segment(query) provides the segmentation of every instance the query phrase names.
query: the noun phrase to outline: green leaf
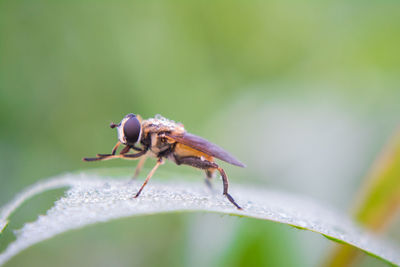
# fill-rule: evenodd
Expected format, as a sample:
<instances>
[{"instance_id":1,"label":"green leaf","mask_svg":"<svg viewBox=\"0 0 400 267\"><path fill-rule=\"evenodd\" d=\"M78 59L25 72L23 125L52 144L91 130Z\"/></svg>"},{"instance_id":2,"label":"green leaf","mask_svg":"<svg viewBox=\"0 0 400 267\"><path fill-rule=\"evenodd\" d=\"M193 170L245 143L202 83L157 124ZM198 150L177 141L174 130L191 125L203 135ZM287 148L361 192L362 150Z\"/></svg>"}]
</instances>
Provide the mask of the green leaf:
<instances>
[{"instance_id":1,"label":"green leaf","mask_svg":"<svg viewBox=\"0 0 400 267\"><path fill-rule=\"evenodd\" d=\"M26 200L36 194L56 188L70 186L64 197L56 201L46 214L38 217L36 221L27 223L17 232L17 236L0 255L0 265L4 263L23 250L37 243L69 230L83 227L92 224L130 216L141 216L162 213L193 212L197 211L218 213L273 221L290 225L322 234L327 237L351 245L392 264L400 264L400 257L398 248L388 242L376 238L360 228L344 215L323 206L309 199L280 192L236 185L231 185L231 193L244 210L237 210L222 194L212 194L203 184L184 182L179 180L164 182L157 182L155 178L145 189L140 197L136 199L131 198L142 183L135 181L130 184L128 179L117 179L96 174L82 173L61 176L35 184L20 194L0 211L0 223L6 226L8 217Z\"/></svg>"}]
</instances>

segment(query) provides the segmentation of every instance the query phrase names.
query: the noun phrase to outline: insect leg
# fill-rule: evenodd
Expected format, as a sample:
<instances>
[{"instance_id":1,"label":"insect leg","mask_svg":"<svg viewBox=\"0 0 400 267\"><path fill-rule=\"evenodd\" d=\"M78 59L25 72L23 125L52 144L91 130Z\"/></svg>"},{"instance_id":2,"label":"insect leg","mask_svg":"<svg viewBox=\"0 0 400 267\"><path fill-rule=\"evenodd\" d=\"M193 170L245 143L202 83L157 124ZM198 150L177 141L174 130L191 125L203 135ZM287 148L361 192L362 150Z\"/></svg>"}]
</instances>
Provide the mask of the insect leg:
<instances>
[{"instance_id":1,"label":"insect leg","mask_svg":"<svg viewBox=\"0 0 400 267\"><path fill-rule=\"evenodd\" d=\"M120 152L120 154L124 154L128 153L131 147L127 145L127 146L124 147Z\"/></svg>"},{"instance_id":2,"label":"insect leg","mask_svg":"<svg viewBox=\"0 0 400 267\"><path fill-rule=\"evenodd\" d=\"M115 155L117 150L121 143L119 140L112 150L112 153L110 154L97 154L98 157L103 157L108 156Z\"/></svg>"},{"instance_id":3,"label":"insect leg","mask_svg":"<svg viewBox=\"0 0 400 267\"><path fill-rule=\"evenodd\" d=\"M125 153L129 152L130 148L130 146L125 146L120 152L120 154L127 154ZM98 157L105 157L115 155L114 150L113 151L114 154L97 154Z\"/></svg>"},{"instance_id":4,"label":"insect leg","mask_svg":"<svg viewBox=\"0 0 400 267\"><path fill-rule=\"evenodd\" d=\"M137 193L134 197L135 198L137 198L140 194L141 192L148 182L153 175L154 173L161 164L163 164L163 162L162 158L159 158L156 164L150 172L146 178L143 184Z\"/></svg>"},{"instance_id":5,"label":"insect leg","mask_svg":"<svg viewBox=\"0 0 400 267\"><path fill-rule=\"evenodd\" d=\"M132 179L136 179L138 176L147 158L146 154L145 156L142 157L139 162L135 170L135 171L134 175Z\"/></svg>"},{"instance_id":6,"label":"insect leg","mask_svg":"<svg viewBox=\"0 0 400 267\"><path fill-rule=\"evenodd\" d=\"M121 143L119 140L116 145L114 147L112 151L112 155L115 155L117 150L117 149Z\"/></svg>"},{"instance_id":7,"label":"insect leg","mask_svg":"<svg viewBox=\"0 0 400 267\"><path fill-rule=\"evenodd\" d=\"M223 183L223 194L227 197L229 201L233 204L240 210L242 210L242 208L237 204L233 198L228 192L228 184L229 184L227 176L224 170L220 167L217 168L217 169L220 173L222 177Z\"/></svg>"},{"instance_id":8,"label":"insect leg","mask_svg":"<svg viewBox=\"0 0 400 267\"><path fill-rule=\"evenodd\" d=\"M242 208L237 204L233 198L228 192L228 186L229 184L228 179L224 170L217 164L206 160L202 160L201 158L192 156L187 157L179 158L175 157L178 165L183 164L192 166L198 168L212 171L216 169L220 172L223 182L223 195L225 195L231 203L241 210Z\"/></svg>"},{"instance_id":9,"label":"insect leg","mask_svg":"<svg viewBox=\"0 0 400 267\"><path fill-rule=\"evenodd\" d=\"M94 158L83 158L83 161L97 161L108 160L117 158L130 159L135 159L140 157L144 155L147 152L144 150L140 152L135 154L128 154L112 155L106 154L108 155L98 155L98 157Z\"/></svg>"},{"instance_id":10,"label":"insect leg","mask_svg":"<svg viewBox=\"0 0 400 267\"><path fill-rule=\"evenodd\" d=\"M206 169L208 170L205 170L206 178L205 177L205 182L208 188L212 191L213 189L211 182L211 180L213 177L213 171L210 170L210 169Z\"/></svg>"},{"instance_id":11,"label":"insect leg","mask_svg":"<svg viewBox=\"0 0 400 267\"><path fill-rule=\"evenodd\" d=\"M131 148L134 150L138 151L142 151L143 149L133 146Z\"/></svg>"}]
</instances>

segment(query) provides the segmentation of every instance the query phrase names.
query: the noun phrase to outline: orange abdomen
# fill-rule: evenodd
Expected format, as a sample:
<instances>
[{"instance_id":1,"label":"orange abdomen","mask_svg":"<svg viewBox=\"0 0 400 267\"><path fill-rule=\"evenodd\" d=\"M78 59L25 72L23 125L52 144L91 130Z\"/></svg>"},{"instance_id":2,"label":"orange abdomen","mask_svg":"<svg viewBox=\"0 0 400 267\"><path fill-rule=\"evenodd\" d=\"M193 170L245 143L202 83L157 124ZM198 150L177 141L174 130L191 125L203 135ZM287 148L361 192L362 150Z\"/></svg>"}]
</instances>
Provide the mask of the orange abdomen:
<instances>
[{"instance_id":1,"label":"orange abdomen","mask_svg":"<svg viewBox=\"0 0 400 267\"><path fill-rule=\"evenodd\" d=\"M214 162L214 161L213 157L197 150L185 145L180 143L176 143L175 150L174 152L177 156L182 157L190 157L188 156L202 157L206 160L211 161L209 162Z\"/></svg>"}]
</instances>

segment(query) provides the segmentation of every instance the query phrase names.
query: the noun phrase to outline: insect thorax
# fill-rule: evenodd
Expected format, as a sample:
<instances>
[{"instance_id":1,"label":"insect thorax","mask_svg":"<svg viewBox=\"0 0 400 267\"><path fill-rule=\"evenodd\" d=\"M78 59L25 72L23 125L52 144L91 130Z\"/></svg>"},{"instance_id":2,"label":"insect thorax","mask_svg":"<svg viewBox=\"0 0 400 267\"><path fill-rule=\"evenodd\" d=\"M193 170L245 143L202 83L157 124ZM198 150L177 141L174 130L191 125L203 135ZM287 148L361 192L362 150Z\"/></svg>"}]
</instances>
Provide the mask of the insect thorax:
<instances>
[{"instance_id":1,"label":"insect thorax","mask_svg":"<svg viewBox=\"0 0 400 267\"><path fill-rule=\"evenodd\" d=\"M142 144L147 145L150 153L149 156L158 157L162 154L164 154L172 148L172 143L175 143L167 139L161 137L160 134L165 133L184 134L185 130L182 124L167 119L159 115L156 115L155 118L151 118L146 120L142 122L142 127L143 133L142 140Z\"/></svg>"},{"instance_id":2,"label":"insect thorax","mask_svg":"<svg viewBox=\"0 0 400 267\"><path fill-rule=\"evenodd\" d=\"M170 132L178 134L183 134L185 131L183 124L179 123L176 123L176 122L165 118L160 115L156 115L154 118L150 118L142 122L142 127L145 133L146 134L153 133Z\"/></svg>"}]
</instances>

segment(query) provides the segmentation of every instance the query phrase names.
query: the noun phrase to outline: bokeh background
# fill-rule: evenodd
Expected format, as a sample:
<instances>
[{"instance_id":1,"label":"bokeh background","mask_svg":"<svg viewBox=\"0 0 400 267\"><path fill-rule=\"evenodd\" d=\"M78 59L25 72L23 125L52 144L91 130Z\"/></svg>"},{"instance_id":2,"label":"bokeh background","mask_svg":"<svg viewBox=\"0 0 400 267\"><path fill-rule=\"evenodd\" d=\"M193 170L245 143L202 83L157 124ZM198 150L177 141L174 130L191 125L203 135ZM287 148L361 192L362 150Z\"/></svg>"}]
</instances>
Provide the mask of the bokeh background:
<instances>
[{"instance_id":1,"label":"bokeh background","mask_svg":"<svg viewBox=\"0 0 400 267\"><path fill-rule=\"evenodd\" d=\"M307 3L295 1L143 1L20 1L2 0L0 6L0 203L4 204L25 187L41 179L66 172L103 167L128 167L127 172L133 170L132 162L116 161L89 164L81 161L82 157L110 151L116 141L116 132L108 127L111 121L118 122L125 114L133 112L148 118L158 113L185 124L186 129L219 144L247 164L246 170L224 164L234 188L243 184L251 184L306 195L345 212L351 208L355 195L377 154L399 124L400 100L400 3L396 1L311 1ZM67 233L28 249L10 261L6 266L258 266L318 266L328 255L331 242L316 234L302 231L278 224L226 216L203 214L171 214L119 220ZM51 192L27 203L13 217L8 232L45 211L62 192ZM202 179L202 174L189 168L166 164L164 169L182 178L187 174ZM382 262L367 256L362 262L363 266L382 266ZM400 233L394 225L388 235L400 242ZM0 250L13 238L9 233L7 238L0 236ZM216 179L213 186L223 188Z\"/></svg>"}]
</instances>

